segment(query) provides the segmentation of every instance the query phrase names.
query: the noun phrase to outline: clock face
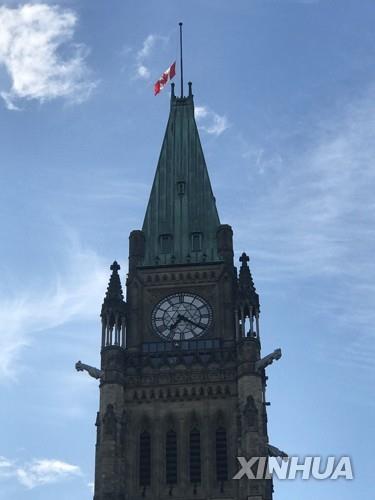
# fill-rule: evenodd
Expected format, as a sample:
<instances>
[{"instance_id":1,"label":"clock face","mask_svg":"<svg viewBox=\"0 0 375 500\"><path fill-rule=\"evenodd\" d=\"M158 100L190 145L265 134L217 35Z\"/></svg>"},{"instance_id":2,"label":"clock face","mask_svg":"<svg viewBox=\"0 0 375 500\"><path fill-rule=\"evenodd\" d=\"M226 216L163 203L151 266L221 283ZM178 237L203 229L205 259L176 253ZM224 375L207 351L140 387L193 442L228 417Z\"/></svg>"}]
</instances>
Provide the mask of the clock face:
<instances>
[{"instance_id":1,"label":"clock face","mask_svg":"<svg viewBox=\"0 0 375 500\"><path fill-rule=\"evenodd\" d=\"M207 332L212 322L212 310L209 304L202 298L196 295L188 293L180 293L168 296L161 300L154 308L152 314L152 326L154 331L165 340L177 341L195 338L200 336Z\"/></svg>"}]
</instances>

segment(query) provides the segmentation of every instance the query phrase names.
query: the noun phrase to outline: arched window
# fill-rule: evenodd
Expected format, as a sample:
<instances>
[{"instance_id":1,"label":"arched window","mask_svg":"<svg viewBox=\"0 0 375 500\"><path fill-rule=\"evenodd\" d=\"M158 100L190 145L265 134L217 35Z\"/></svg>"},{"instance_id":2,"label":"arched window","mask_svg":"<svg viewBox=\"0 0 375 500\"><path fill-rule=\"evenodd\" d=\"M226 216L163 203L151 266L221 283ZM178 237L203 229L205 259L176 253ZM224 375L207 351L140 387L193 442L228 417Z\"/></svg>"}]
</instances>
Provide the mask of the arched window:
<instances>
[{"instance_id":1,"label":"arched window","mask_svg":"<svg viewBox=\"0 0 375 500\"><path fill-rule=\"evenodd\" d=\"M140 449L139 458L139 484L142 486L149 486L151 483L151 439L150 435L146 430L140 434L139 441L139 451Z\"/></svg>"},{"instance_id":2,"label":"arched window","mask_svg":"<svg viewBox=\"0 0 375 500\"><path fill-rule=\"evenodd\" d=\"M219 427L216 431L216 475L217 481L222 482L228 480L228 471L227 448L227 434L225 428Z\"/></svg>"},{"instance_id":3,"label":"arched window","mask_svg":"<svg viewBox=\"0 0 375 500\"><path fill-rule=\"evenodd\" d=\"M201 449L200 434L199 430L195 428L195 429L191 430L190 434L189 443L189 452L190 474L190 482L196 484L201 482Z\"/></svg>"},{"instance_id":4,"label":"arched window","mask_svg":"<svg viewBox=\"0 0 375 500\"><path fill-rule=\"evenodd\" d=\"M166 459L166 484L172 485L177 483L177 436L175 431L169 430L166 435L166 445L165 449Z\"/></svg>"}]
</instances>

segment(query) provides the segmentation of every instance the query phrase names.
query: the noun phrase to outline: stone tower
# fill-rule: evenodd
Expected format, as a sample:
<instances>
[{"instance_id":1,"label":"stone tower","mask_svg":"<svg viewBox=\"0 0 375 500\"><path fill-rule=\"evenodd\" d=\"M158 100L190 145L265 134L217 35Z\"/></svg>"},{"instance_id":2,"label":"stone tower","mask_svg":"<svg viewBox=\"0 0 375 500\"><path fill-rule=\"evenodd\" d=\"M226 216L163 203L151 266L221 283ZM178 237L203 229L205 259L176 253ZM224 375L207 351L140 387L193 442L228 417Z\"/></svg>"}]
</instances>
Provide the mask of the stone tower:
<instances>
[{"instance_id":1,"label":"stone tower","mask_svg":"<svg viewBox=\"0 0 375 500\"><path fill-rule=\"evenodd\" d=\"M268 441L265 392L266 380L265 367L281 355L280 349L262 359L259 324L259 300L249 267L249 258L244 252L239 260L239 273L234 264L232 228L220 222L195 120L191 83L187 97L176 98L172 84L170 114L142 229L131 232L129 240L129 265L125 300L119 276L120 267L115 261L111 267L112 272L101 312L102 325L101 370L77 362L77 369L86 370L100 381L100 409L97 415L96 471L94 500L204 500L272 500L272 482L268 480L232 480L239 468L237 457L267 457L276 450Z\"/></svg>"}]
</instances>

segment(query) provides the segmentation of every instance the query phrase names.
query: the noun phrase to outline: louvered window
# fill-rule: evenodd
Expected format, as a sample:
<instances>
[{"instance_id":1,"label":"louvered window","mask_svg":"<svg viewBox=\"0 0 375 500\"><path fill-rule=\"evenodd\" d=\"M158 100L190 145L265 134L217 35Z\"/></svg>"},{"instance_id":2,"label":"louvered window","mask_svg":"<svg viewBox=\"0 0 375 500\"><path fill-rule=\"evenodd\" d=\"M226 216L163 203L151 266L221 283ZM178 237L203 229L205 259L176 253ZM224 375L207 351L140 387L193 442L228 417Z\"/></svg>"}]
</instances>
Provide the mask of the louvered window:
<instances>
[{"instance_id":1,"label":"louvered window","mask_svg":"<svg viewBox=\"0 0 375 500\"><path fill-rule=\"evenodd\" d=\"M195 484L201 482L201 450L200 433L198 429L193 429L190 433L190 467L190 481Z\"/></svg>"},{"instance_id":2,"label":"louvered window","mask_svg":"<svg viewBox=\"0 0 375 500\"><path fill-rule=\"evenodd\" d=\"M222 426L216 430L216 473L217 481L222 482L227 480L228 476L227 450L227 435L226 431Z\"/></svg>"},{"instance_id":3,"label":"louvered window","mask_svg":"<svg viewBox=\"0 0 375 500\"><path fill-rule=\"evenodd\" d=\"M140 434L140 439L139 446L140 444L139 463L139 482L141 486L149 486L151 482L151 439L150 435L146 430Z\"/></svg>"},{"instance_id":4,"label":"louvered window","mask_svg":"<svg viewBox=\"0 0 375 500\"><path fill-rule=\"evenodd\" d=\"M202 233L196 232L191 234L191 247L192 251L196 252L202 250Z\"/></svg>"},{"instance_id":5,"label":"louvered window","mask_svg":"<svg viewBox=\"0 0 375 500\"><path fill-rule=\"evenodd\" d=\"M175 431L171 430L166 433L166 483L172 485L177 483L177 437Z\"/></svg>"},{"instance_id":6,"label":"louvered window","mask_svg":"<svg viewBox=\"0 0 375 500\"><path fill-rule=\"evenodd\" d=\"M160 251L162 254L166 254L171 253L172 249L173 239L171 234L161 234L159 238Z\"/></svg>"}]
</instances>

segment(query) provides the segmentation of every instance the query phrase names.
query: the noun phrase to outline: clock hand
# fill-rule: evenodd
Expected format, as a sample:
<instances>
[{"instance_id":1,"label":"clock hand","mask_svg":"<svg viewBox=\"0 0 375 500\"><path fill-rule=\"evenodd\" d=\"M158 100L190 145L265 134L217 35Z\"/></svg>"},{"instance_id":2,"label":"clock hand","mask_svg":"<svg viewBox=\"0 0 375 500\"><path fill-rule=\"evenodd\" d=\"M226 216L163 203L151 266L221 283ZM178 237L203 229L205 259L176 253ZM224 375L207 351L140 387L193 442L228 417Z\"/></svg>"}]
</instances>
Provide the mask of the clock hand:
<instances>
[{"instance_id":1,"label":"clock hand","mask_svg":"<svg viewBox=\"0 0 375 500\"><path fill-rule=\"evenodd\" d=\"M171 331L172 330L176 328L176 327L183 318L184 320L184 317L179 314L176 321L169 327Z\"/></svg>"},{"instance_id":2,"label":"clock hand","mask_svg":"<svg viewBox=\"0 0 375 500\"><path fill-rule=\"evenodd\" d=\"M203 329L203 327L199 324L183 316L182 317L183 320L188 322L194 326L199 327L201 329Z\"/></svg>"},{"instance_id":3,"label":"clock hand","mask_svg":"<svg viewBox=\"0 0 375 500\"><path fill-rule=\"evenodd\" d=\"M170 332L167 337L168 338L172 340L175 334L174 330L183 319L184 318L180 315L178 315L177 320L168 328L170 328Z\"/></svg>"}]
</instances>

